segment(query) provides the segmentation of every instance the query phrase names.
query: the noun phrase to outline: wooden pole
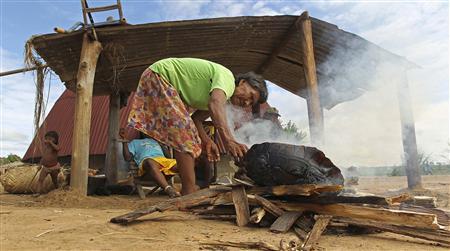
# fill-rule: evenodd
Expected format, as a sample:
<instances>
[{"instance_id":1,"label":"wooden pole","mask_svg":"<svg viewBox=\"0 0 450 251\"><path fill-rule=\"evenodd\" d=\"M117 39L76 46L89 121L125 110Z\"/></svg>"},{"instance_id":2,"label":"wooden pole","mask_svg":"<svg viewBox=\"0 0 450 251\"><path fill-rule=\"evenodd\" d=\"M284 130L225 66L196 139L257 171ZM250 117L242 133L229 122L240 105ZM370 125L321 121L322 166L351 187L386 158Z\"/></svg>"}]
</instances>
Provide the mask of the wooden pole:
<instances>
[{"instance_id":1,"label":"wooden pole","mask_svg":"<svg viewBox=\"0 0 450 251\"><path fill-rule=\"evenodd\" d=\"M398 97L400 116L401 127L403 148L404 150L404 158L406 162L406 171L408 186L409 189L418 189L422 188L422 182L419 167L418 155L416 139L414 118L411 103L406 70L404 70L401 78L398 85Z\"/></svg>"},{"instance_id":2,"label":"wooden pole","mask_svg":"<svg viewBox=\"0 0 450 251\"><path fill-rule=\"evenodd\" d=\"M102 48L101 44L97 41L91 41L87 33L85 33L83 37L81 54L77 77L74 124L72 148L71 173L71 187L86 196L87 192L88 170L89 161L89 146L90 134L91 114L92 98L94 79L97 62Z\"/></svg>"},{"instance_id":3,"label":"wooden pole","mask_svg":"<svg viewBox=\"0 0 450 251\"><path fill-rule=\"evenodd\" d=\"M117 182L118 171L119 163L119 145L120 143L116 140L118 136L119 132L120 102L120 95L117 93L112 93L109 97L109 114L108 137L108 143L105 162L105 170L107 182L109 184L116 184Z\"/></svg>"},{"instance_id":4,"label":"wooden pole","mask_svg":"<svg viewBox=\"0 0 450 251\"><path fill-rule=\"evenodd\" d=\"M314 53L311 21L309 17L308 12L304 12L301 16L302 18L300 23L301 41L303 66L307 89L307 103L309 124L311 143L316 146L320 146L323 145L323 129L324 131L322 111L320 102L318 85L316 71L316 67Z\"/></svg>"}]
</instances>

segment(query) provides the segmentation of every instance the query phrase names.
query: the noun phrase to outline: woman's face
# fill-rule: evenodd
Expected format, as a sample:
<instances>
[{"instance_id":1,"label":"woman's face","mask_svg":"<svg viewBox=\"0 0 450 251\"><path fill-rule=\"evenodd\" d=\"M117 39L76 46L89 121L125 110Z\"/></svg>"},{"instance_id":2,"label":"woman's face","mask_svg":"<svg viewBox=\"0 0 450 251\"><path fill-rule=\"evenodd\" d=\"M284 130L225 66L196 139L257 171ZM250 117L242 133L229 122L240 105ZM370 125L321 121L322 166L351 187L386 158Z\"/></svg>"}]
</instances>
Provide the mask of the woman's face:
<instances>
[{"instance_id":1,"label":"woman's face","mask_svg":"<svg viewBox=\"0 0 450 251\"><path fill-rule=\"evenodd\" d=\"M252 87L246 80L242 79L236 87L234 92L233 95L230 100L233 105L243 107L250 107L256 104L259 100L260 96L259 92Z\"/></svg>"}]
</instances>

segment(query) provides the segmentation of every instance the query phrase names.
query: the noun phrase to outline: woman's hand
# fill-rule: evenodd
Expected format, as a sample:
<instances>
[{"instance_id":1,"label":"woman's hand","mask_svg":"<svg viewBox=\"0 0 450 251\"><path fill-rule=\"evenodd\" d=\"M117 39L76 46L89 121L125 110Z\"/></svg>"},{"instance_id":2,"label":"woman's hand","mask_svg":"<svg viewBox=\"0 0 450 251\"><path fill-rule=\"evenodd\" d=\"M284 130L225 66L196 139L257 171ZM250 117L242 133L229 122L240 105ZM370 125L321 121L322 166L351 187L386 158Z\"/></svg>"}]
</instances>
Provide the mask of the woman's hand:
<instances>
[{"instance_id":1,"label":"woman's hand","mask_svg":"<svg viewBox=\"0 0 450 251\"><path fill-rule=\"evenodd\" d=\"M228 152L229 153L233 156L235 160L239 162L244 156L248 150L248 148L245 144L241 144L234 140L229 140L225 142L225 146Z\"/></svg>"},{"instance_id":2,"label":"woman's hand","mask_svg":"<svg viewBox=\"0 0 450 251\"><path fill-rule=\"evenodd\" d=\"M216 144L210 139L209 139L204 143L203 144L203 149L206 153L207 158L209 162L213 162L220 161L220 153L218 148Z\"/></svg>"}]
</instances>

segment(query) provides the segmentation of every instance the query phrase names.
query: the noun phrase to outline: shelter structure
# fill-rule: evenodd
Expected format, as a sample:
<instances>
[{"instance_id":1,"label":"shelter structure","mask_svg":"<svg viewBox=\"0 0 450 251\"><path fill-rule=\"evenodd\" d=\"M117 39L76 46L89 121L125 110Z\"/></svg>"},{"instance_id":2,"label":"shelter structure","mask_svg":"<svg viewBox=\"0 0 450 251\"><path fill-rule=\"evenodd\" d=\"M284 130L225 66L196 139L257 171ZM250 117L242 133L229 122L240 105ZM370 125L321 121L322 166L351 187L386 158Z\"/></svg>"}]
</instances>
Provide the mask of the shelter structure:
<instances>
[{"instance_id":1,"label":"shelter structure","mask_svg":"<svg viewBox=\"0 0 450 251\"><path fill-rule=\"evenodd\" d=\"M86 193L92 100L93 95L109 95L109 119L107 161L107 170L112 173L117 163L117 140L120 100L121 94L134 91L143 70L157 60L169 57L199 57L219 63L236 73L254 71L261 74L268 80L298 96L305 98L307 102L311 142L319 147L323 142L323 108L329 109L342 102L354 99L369 88L367 84L378 65L390 60L400 67L402 75L414 64L373 44L357 35L341 30L337 26L309 16L306 11L300 16L263 16L222 18L129 25L121 21L99 27L85 22L84 28L70 33L41 35L32 37L29 41L35 51L58 76L68 89L76 93L76 98L72 153L72 167L71 184L76 189ZM407 101L401 106L404 147L407 158L408 186L413 187L420 186L420 176L418 171L414 124L407 92L398 96ZM343 60L337 68L321 68L316 66L324 65L334 54L340 54L349 59L355 57L359 58L357 67L365 68L365 75L357 80L338 81L334 78L344 69L355 66L354 62ZM407 86L406 77L400 85Z\"/></svg>"}]
</instances>

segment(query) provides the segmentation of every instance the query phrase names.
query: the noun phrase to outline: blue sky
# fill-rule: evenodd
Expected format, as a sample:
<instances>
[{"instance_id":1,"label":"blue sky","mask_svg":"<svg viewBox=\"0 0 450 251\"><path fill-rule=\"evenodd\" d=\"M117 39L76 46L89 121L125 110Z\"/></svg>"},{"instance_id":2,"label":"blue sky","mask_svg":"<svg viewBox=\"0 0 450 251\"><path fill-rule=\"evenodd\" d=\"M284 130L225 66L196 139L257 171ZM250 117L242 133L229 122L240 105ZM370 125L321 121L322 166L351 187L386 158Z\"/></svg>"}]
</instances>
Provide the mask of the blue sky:
<instances>
[{"instance_id":1,"label":"blue sky","mask_svg":"<svg viewBox=\"0 0 450 251\"><path fill-rule=\"evenodd\" d=\"M281 15L285 14L298 15L304 10L308 10L311 16L336 24L342 29L355 33L393 52L419 64L422 68L409 73L409 78L417 131L419 148L422 152L433 155L436 160L444 161L448 160L449 134L449 64L449 10L448 1L233 1L150 1L122 0L123 10L128 22L132 24L177 20L233 16ZM341 104L329 111L325 111L325 124L327 143L325 149L328 155L341 164L379 165L399 162L401 158L401 141L396 98L385 85L391 80L381 71L377 80L380 88L354 101ZM16 1L0 0L1 32L0 46L1 60L0 70L4 71L22 67L24 45L26 40L35 34L52 33L55 26L67 28L76 22L82 20L80 0L54 1ZM0 78L0 89L1 142L0 157L12 152L22 155L25 151L32 138L34 86L32 73ZM269 102L280 110L284 121L293 120L303 129L307 131L306 105L304 100L288 93L272 85ZM49 94L47 112L64 89L57 76L52 76ZM116 1L88 1L92 6L107 5ZM94 15L95 21L103 21L108 14L116 15L115 11L107 14Z\"/></svg>"}]
</instances>

